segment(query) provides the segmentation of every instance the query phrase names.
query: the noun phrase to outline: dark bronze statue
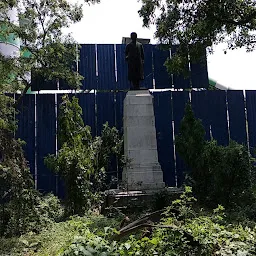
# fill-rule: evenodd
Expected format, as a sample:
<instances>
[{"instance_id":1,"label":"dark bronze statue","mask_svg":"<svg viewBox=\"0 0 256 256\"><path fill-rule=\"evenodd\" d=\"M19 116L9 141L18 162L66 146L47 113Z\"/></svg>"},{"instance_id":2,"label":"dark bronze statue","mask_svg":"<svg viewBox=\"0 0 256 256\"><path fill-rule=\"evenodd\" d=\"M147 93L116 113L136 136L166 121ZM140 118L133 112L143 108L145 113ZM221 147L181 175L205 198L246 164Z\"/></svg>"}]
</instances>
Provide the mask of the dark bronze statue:
<instances>
[{"instance_id":1,"label":"dark bronze statue","mask_svg":"<svg viewBox=\"0 0 256 256\"><path fill-rule=\"evenodd\" d=\"M143 46L141 43L137 42L137 35L134 31L131 35L132 42L127 45L126 48L125 52L126 60L128 63L128 79L132 84L131 90L139 90L140 88L140 81L145 79L144 78L144 51Z\"/></svg>"}]
</instances>

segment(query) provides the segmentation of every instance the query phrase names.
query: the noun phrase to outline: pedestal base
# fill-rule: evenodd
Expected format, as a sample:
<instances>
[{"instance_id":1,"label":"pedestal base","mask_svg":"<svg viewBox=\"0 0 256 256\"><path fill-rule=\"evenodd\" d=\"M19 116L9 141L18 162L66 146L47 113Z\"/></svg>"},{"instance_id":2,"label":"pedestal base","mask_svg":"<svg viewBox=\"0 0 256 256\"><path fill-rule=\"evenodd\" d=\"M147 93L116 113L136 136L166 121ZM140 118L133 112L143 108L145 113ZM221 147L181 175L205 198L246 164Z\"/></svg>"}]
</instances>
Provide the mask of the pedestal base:
<instances>
[{"instance_id":1,"label":"pedestal base","mask_svg":"<svg viewBox=\"0 0 256 256\"><path fill-rule=\"evenodd\" d=\"M128 190L155 190L164 188L163 175L158 159L156 136L154 111L153 106L153 98L148 90L142 90L138 91L130 91L128 92L124 101L124 149L126 157L132 162L123 170L123 181L127 184Z\"/></svg>"},{"instance_id":2,"label":"pedestal base","mask_svg":"<svg viewBox=\"0 0 256 256\"><path fill-rule=\"evenodd\" d=\"M133 165L129 167L124 169L123 174L123 180L127 181L128 190L152 190L161 189L165 187L165 183L163 181L163 176L161 168L159 164L154 164L156 165L146 166L139 166Z\"/></svg>"}]
</instances>

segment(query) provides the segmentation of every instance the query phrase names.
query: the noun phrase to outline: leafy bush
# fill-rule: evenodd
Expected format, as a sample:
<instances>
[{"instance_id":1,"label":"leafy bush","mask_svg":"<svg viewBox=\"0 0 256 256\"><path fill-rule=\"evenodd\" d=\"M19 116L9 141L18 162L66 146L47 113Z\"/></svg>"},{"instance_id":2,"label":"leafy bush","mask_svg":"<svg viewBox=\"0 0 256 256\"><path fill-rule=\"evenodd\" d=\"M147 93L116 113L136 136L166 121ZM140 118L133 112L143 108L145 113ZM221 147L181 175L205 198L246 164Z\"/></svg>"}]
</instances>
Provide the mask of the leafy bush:
<instances>
[{"instance_id":1,"label":"leafy bush","mask_svg":"<svg viewBox=\"0 0 256 256\"><path fill-rule=\"evenodd\" d=\"M71 215L76 214L83 215L85 211L93 207L97 207L101 202L101 197L100 192L106 188L106 173L112 156L116 156L121 164L122 162L122 147L123 141L120 137L116 128L110 128L107 123L104 125L101 137L92 138L91 131L89 126L85 126L82 117L82 110L78 103L78 99L74 96L71 102L66 94L62 99L63 101L60 107L58 135L60 149L57 156L53 155L48 156L45 160L46 165L51 169L60 174L64 181L66 186L66 195L65 206L67 215Z\"/></svg>"},{"instance_id":2,"label":"leafy bush","mask_svg":"<svg viewBox=\"0 0 256 256\"><path fill-rule=\"evenodd\" d=\"M38 233L51 224L62 219L63 215L63 209L58 198L51 194L49 194L43 197L39 194L37 194L32 191L28 193L19 198L19 203L15 200L10 201L7 206L6 211L8 212L9 218L6 233L8 235L18 235L27 233L31 231Z\"/></svg>"},{"instance_id":3,"label":"leafy bush","mask_svg":"<svg viewBox=\"0 0 256 256\"><path fill-rule=\"evenodd\" d=\"M190 104L188 104L185 111L185 115L182 121L179 133L176 137L176 147L177 151L185 161L191 171L188 174L192 181L193 190L199 201L215 206L221 204L229 208L234 207L238 205L251 203L253 199L252 186L254 179L255 168L253 165L253 160L248 151L248 148L233 141L232 140L228 146L219 146L215 140L207 141L204 138L205 132L201 122L195 118Z\"/></svg>"},{"instance_id":4,"label":"leafy bush","mask_svg":"<svg viewBox=\"0 0 256 256\"><path fill-rule=\"evenodd\" d=\"M111 163L114 159L117 163L120 169L124 167L127 163L127 160L124 155L124 144L123 137L120 136L119 132L116 127L109 127L109 125L107 121L103 126L100 138L102 142L101 147L99 151L97 165L97 169L103 167L106 172L110 172L111 170ZM117 177L117 174L112 172L112 177Z\"/></svg>"},{"instance_id":5,"label":"leafy bush","mask_svg":"<svg viewBox=\"0 0 256 256\"><path fill-rule=\"evenodd\" d=\"M62 255L113 255L119 256L138 255L142 256L155 255L203 255L207 256L216 255L254 255L256 234L256 228L252 229L238 225L233 225L227 222L224 211L224 207L219 205L214 211L206 214L204 211L197 212L193 210L193 204L196 200L192 195L192 191L190 187L185 187L185 190L181 197L173 202L171 206L167 208L160 223L154 225L149 235L142 235L148 232L138 232L136 229L136 234L130 236L119 241L114 241L112 235L115 231L110 228L106 228L104 233L93 232L87 227L83 227L80 231L80 236L76 236L64 251ZM173 209L177 209L175 215Z\"/></svg>"},{"instance_id":6,"label":"leafy bush","mask_svg":"<svg viewBox=\"0 0 256 256\"><path fill-rule=\"evenodd\" d=\"M0 196L1 210L0 214L1 230L1 234L7 232L10 234L16 234L26 230L25 220L35 206L35 200L37 192L34 190L33 181L24 156L22 148L22 141L14 139L12 131L5 129L0 129Z\"/></svg>"},{"instance_id":7,"label":"leafy bush","mask_svg":"<svg viewBox=\"0 0 256 256\"><path fill-rule=\"evenodd\" d=\"M111 256L118 255L116 251L116 244L115 242L111 243L102 237L95 235L91 232L87 229L82 236L75 236L74 240L67 250L64 251L63 256L73 256L80 255L99 256Z\"/></svg>"},{"instance_id":8,"label":"leafy bush","mask_svg":"<svg viewBox=\"0 0 256 256\"><path fill-rule=\"evenodd\" d=\"M52 196L42 197L39 192L34 189L34 183L22 148L23 142L14 138L12 129L5 127L0 127L0 235L6 235L11 236L23 234L31 230L39 231L49 223L56 220L58 215L60 214L61 208L58 199Z\"/></svg>"},{"instance_id":9,"label":"leafy bush","mask_svg":"<svg viewBox=\"0 0 256 256\"><path fill-rule=\"evenodd\" d=\"M221 255L225 256L230 255L235 255L239 256L243 255L250 256L255 255L256 233L255 225L251 228L244 226L242 221L240 224L230 223L226 215L224 207L219 206L211 212L203 210L195 211L195 199L192 195L192 191L190 187L185 187L184 193L168 207L162 216L162 218L155 222L148 222L143 230L136 229L132 235L123 236L121 240L114 240L119 233L114 229L120 225L120 220L89 213L83 217L75 216L65 222L55 223L38 234L31 232L22 236L18 240L8 239L0 239L0 251L8 255L64 255L68 256L77 255L85 256L92 255L104 255L119 256L138 255L142 256L155 255L185 255L190 256L199 255L204 256Z\"/></svg>"}]
</instances>

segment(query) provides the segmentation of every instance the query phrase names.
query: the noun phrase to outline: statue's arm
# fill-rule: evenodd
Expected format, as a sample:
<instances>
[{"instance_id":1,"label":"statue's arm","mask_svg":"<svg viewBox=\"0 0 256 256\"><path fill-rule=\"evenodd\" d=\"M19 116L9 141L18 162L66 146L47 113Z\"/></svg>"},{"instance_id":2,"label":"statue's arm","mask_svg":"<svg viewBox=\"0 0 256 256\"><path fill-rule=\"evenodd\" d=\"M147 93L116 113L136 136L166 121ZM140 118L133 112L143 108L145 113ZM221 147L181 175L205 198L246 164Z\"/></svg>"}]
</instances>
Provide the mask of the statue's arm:
<instances>
[{"instance_id":1,"label":"statue's arm","mask_svg":"<svg viewBox=\"0 0 256 256\"><path fill-rule=\"evenodd\" d=\"M144 48L142 44L141 46L141 57L143 64L144 62Z\"/></svg>"},{"instance_id":2,"label":"statue's arm","mask_svg":"<svg viewBox=\"0 0 256 256\"><path fill-rule=\"evenodd\" d=\"M127 62L128 58L129 50L128 45L127 45L125 49L125 59Z\"/></svg>"}]
</instances>

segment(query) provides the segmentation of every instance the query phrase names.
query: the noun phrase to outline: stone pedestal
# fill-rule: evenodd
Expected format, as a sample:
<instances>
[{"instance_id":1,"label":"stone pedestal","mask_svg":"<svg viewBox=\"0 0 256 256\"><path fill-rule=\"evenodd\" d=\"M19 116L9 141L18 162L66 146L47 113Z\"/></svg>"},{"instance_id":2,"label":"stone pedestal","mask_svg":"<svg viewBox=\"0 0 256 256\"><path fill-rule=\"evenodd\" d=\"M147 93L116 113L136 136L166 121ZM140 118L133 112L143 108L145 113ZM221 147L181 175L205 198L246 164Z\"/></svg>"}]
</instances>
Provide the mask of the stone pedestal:
<instances>
[{"instance_id":1,"label":"stone pedestal","mask_svg":"<svg viewBox=\"0 0 256 256\"><path fill-rule=\"evenodd\" d=\"M163 188L165 185L163 181L163 174L158 159L156 136L155 121L153 105L153 98L148 90L141 90L139 91L130 91L128 92L124 101L124 151L125 155L130 161L128 165L123 172L123 181L127 183L128 190L154 190Z\"/></svg>"}]
</instances>

